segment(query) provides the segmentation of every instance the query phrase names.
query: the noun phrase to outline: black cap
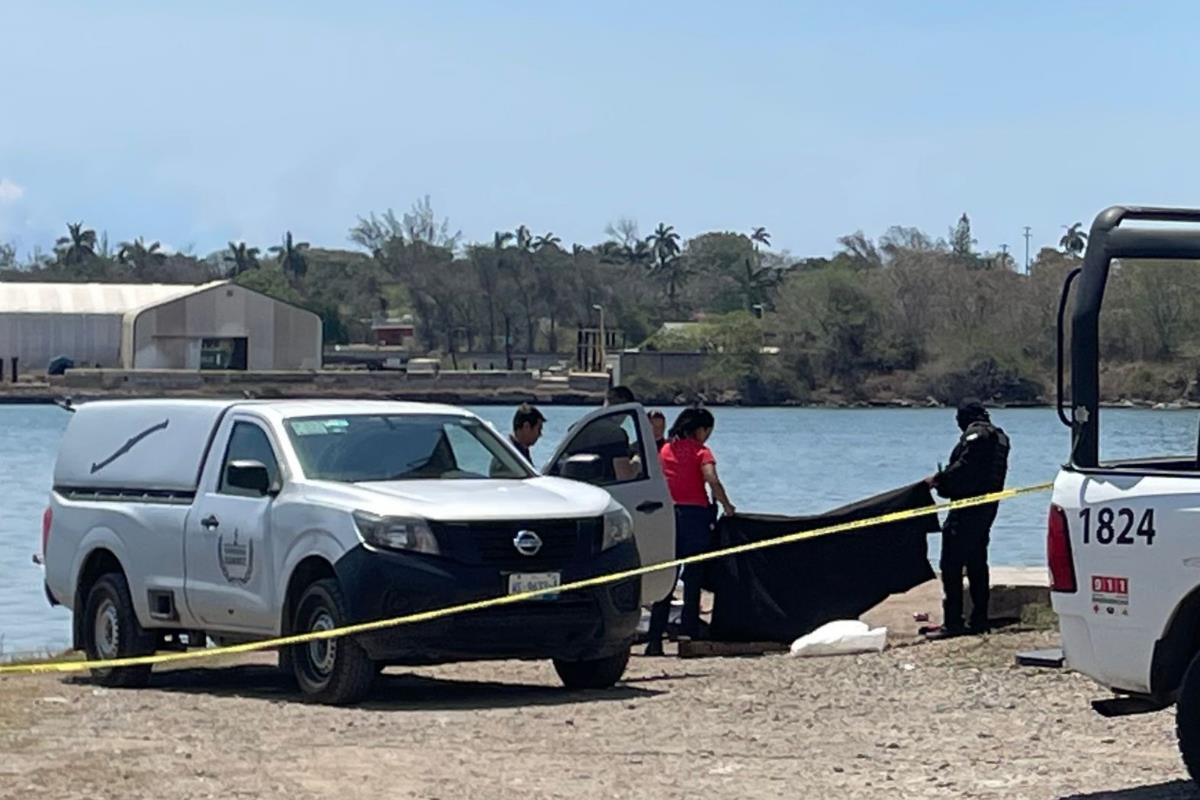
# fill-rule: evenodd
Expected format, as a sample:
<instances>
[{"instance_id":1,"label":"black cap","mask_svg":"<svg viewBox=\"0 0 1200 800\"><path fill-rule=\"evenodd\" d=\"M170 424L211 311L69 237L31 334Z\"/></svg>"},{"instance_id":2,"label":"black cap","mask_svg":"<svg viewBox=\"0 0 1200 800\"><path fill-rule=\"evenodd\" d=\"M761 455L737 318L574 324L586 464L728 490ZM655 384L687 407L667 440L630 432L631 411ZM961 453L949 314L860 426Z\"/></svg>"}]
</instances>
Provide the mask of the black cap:
<instances>
[{"instance_id":1,"label":"black cap","mask_svg":"<svg viewBox=\"0 0 1200 800\"><path fill-rule=\"evenodd\" d=\"M959 403L957 410L956 418L960 425L964 427L975 421L985 421L990 419L988 412L982 403L974 398L966 399Z\"/></svg>"}]
</instances>

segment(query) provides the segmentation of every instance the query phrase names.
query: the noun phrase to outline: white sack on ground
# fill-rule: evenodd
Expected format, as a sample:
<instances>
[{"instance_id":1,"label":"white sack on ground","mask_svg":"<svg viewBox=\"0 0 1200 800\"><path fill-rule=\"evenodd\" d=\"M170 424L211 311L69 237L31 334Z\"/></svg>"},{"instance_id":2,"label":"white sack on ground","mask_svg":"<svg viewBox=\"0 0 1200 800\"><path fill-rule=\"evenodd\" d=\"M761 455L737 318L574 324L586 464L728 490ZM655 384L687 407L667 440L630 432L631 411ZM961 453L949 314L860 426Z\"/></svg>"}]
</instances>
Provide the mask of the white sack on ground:
<instances>
[{"instance_id":1,"label":"white sack on ground","mask_svg":"<svg viewBox=\"0 0 1200 800\"><path fill-rule=\"evenodd\" d=\"M867 624L857 620L839 620L830 622L795 640L791 645L789 655L794 657L850 654L882 651L886 647L887 627L870 629Z\"/></svg>"}]
</instances>

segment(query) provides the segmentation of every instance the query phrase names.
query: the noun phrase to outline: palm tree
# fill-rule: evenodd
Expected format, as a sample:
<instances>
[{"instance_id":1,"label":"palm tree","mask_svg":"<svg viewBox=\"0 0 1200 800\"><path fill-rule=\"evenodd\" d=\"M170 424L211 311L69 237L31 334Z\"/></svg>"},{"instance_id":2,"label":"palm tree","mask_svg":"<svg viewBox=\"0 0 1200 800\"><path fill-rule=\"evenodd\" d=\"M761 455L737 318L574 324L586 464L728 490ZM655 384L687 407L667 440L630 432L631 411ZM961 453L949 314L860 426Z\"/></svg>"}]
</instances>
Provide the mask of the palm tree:
<instances>
[{"instance_id":1,"label":"palm tree","mask_svg":"<svg viewBox=\"0 0 1200 800\"><path fill-rule=\"evenodd\" d=\"M534 237L527 226L519 225L514 235L517 250L520 257L513 266L512 273L525 314L528 352L536 352L536 325L535 303L538 297L529 282L536 279L533 259L535 251Z\"/></svg>"},{"instance_id":2,"label":"palm tree","mask_svg":"<svg viewBox=\"0 0 1200 800\"><path fill-rule=\"evenodd\" d=\"M67 224L69 235L56 240L56 250L63 263L69 265L80 264L94 257L97 240L95 230L85 229L82 222Z\"/></svg>"},{"instance_id":3,"label":"palm tree","mask_svg":"<svg viewBox=\"0 0 1200 800\"><path fill-rule=\"evenodd\" d=\"M753 311L755 306L765 303L770 291L780 283L782 275L778 270L772 268L754 264L751 258L747 257L744 261L744 273L737 276L737 280L746 299L747 310Z\"/></svg>"},{"instance_id":4,"label":"palm tree","mask_svg":"<svg viewBox=\"0 0 1200 800\"><path fill-rule=\"evenodd\" d=\"M286 231L281 245L269 248L270 252L275 255L284 273L294 280L297 280L305 275L307 270L307 262L304 252L311 246L305 242L294 242L292 232Z\"/></svg>"},{"instance_id":5,"label":"palm tree","mask_svg":"<svg viewBox=\"0 0 1200 800\"><path fill-rule=\"evenodd\" d=\"M159 265L165 262L167 257L160 249L160 242L155 241L147 246L142 237L138 237L131 242L121 242L118 247L118 261L123 264L131 264L135 276L143 276L149 267Z\"/></svg>"},{"instance_id":6,"label":"palm tree","mask_svg":"<svg viewBox=\"0 0 1200 800\"><path fill-rule=\"evenodd\" d=\"M259 261L260 249L256 247L248 247L245 242L235 243L231 241L229 245L229 253L224 255L223 260L232 265L230 272L231 277L236 277L246 272L259 268Z\"/></svg>"},{"instance_id":7,"label":"palm tree","mask_svg":"<svg viewBox=\"0 0 1200 800\"><path fill-rule=\"evenodd\" d=\"M483 292L488 314L488 349L494 351L496 339L496 305L500 302L499 291L500 276L506 268L506 253L513 238L512 232L495 231L491 247L471 248L471 261L475 267L479 285Z\"/></svg>"},{"instance_id":8,"label":"palm tree","mask_svg":"<svg viewBox=\"0 0 1200 800\"><path fill-rule=\"evenodd\" d=\"M762 265L760 246L769 248L771 236L765 227L759 226L754 228L749 237L753 245L754 259L746 258L744 264L745 270L744 275L737 277L746 298L748 310L753 311L755 306L765 301L768 291L779 284L781 276L778 271Z\"/></svg>"},{"instance_id":9,"label":"palm tree","mask_svg":"<svg viewBox=\"0 0 1200 800\"><path fill-rule=\"evenodd\" d=\"M660 223L652 234L646 239L646 245L655 258L652 271L660 277L665 283L668 302L673 309L678 310L677 292L685 279L686 273L684 261L681 256L680 237L673 227Z\"/></svg>"},{"instance_id":10,"label":"palm tree","mask_svg":"<svg viewBox=\"0 0 1200 800\"><path fill-rule=\"evenodd\" d=\"M770 247L770 240L771 236L764 227L759 226L755 228L749 236L754 245L756 252L760 244L764 247Z\"/></svg>"},{"instance_id":11,"label":"palm tree","mask_svg":"<svg viewBox=\"0 0 1200 800\"><path fill-rule=\"evenodd\" d=\"M651 248L656 259L660 262L680 254L680 237L673 227L660 223L646 241Z\"/></svg>"},{"instance_id":12,"label":"palm tree","mask_svg":"<svg viewBox=\"0 0 1200 800\"><path fill-rule=\"evenodd\" d=\"M1086 246L1087 235L1081 231L1082 223L1077 222L1069 226L1062 226L1066 232L1060 240L1059 244L1065 254L1077 257L1082 254Z\"/></svg>"},{"instance_id":13,"label":"palm tree","mask_svg":"<svg viewBox=\"0 0 1200 800\"><path fill-rule=\"evenodd\" d=\"M556 274L555 266L561 253L560 249L561 239L550 232L533 239L532 247L537 257L534 263L534 276L538 289L538 296L542 301L548 316L549 326L548 348L551 353L557 353L557 315L562 303L562 296L564 288L563 276Z\"/></svg>"},{"instance_id":14,"label":"palm tree","mask_svg":"<svg viewBox=\"0 0 1200 800\"><path fill-rule=\"evenodd\" d=\"M561 243L561 239L550 232L547 233L534 239L532 245L535 251L540 251L548 247L552 247L557 248Z\"/></svg>"}]
</instances>

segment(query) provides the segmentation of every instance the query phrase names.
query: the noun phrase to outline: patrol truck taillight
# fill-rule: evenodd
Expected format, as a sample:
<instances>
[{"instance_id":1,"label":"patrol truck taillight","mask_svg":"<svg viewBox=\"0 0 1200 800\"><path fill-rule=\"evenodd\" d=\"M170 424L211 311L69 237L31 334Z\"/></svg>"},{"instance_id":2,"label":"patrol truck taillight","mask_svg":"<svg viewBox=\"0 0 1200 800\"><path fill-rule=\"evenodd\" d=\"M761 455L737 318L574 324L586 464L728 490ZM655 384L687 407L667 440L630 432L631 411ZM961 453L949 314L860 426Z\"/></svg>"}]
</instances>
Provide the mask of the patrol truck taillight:
<instances>
[{"instance_id":1,"label":"patrol truck taillight","mask_svg":"<svg viewBox=\"0 0 1200 800\"><path fill-rule=\"evenodd\" d=\"M1052 503L1049 510L1047 542L1047 554L1051 580L1051 591L1073 593L1077 590L1077 584L1069 537L1068 523L1064 509Z\"/></svg>"},{"instance_id":2,"label":"patrol truck taillight","mask_svg":"<svg viewBox=\"0 0 1200 800\"><path fill-rule=\"evenodd\" d=\"M49 537L52 524L53 516L52 507L47 507L43 513L42 524L42 556L44 561L46 555Z\"/></svg>"}]
</instances>

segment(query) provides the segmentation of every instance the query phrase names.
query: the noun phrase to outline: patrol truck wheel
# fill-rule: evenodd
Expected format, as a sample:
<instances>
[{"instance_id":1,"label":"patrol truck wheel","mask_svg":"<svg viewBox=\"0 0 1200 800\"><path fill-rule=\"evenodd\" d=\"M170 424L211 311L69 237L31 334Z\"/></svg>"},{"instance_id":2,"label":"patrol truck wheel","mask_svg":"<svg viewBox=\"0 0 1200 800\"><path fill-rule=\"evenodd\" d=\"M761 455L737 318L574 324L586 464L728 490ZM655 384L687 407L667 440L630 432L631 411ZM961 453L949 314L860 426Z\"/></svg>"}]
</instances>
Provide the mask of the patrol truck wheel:
<instances>
[{"instance_id":1,"label":"patrol truck wheel","mask_svg":"<svg viewBox=\"0 0 1200 800\"><path fill-rule=\"evenodd\" d=\"M291 646L289 655L283 660L292 662L294 675L301 690L308 698L321 703L339 705L356 703L370 692L376 673L374 664L360 645L351 638L324 639ZM323 579L315 582L306 589L297 603L292 629L295 634L329 630L348 624L348 616L340 587L336 579Z\"/></svg>"},{"instance_id":2,"label":"patrol truck wheel","mask_svg":"<svg viewBox=\"0 0 1200 800\"><path fill-rule=\"evenodd\" d=\"M1200 783L1200 655L1196 655L1184 676L1176 707L1176 721L1178 745L1185 765L1194 782Z\"/></svg>"},{"instance_id":3,"label":"patrol truck wheel","mask_svg":"<svg viewBox=\"0 0 1200 800\"><path fill-rule=\"evenodd\" d=\"M615 685L623 675L630 657L630 650L627 646L621 653L604 658L574 662L554 659L554 667L565 687L574 690L597 689L607 689Z\"/></svg>"},{"instance_id":4,"label":"patrol truck wheel","mask_svg":"<svg viewBox=\"0 0 1200 800\"><path fill-rule=\"evenodd\" d=\"M102 576L91 586L84 605L83 632L85 650L88 660L102 660L147 655L154 652L154 637L142 629L136 618L126 578L121 573L110 573ZM146 686L153 668L149 665L91 670L92 679L103 686L135 688Z\"/></svg>"}]
</instances>

